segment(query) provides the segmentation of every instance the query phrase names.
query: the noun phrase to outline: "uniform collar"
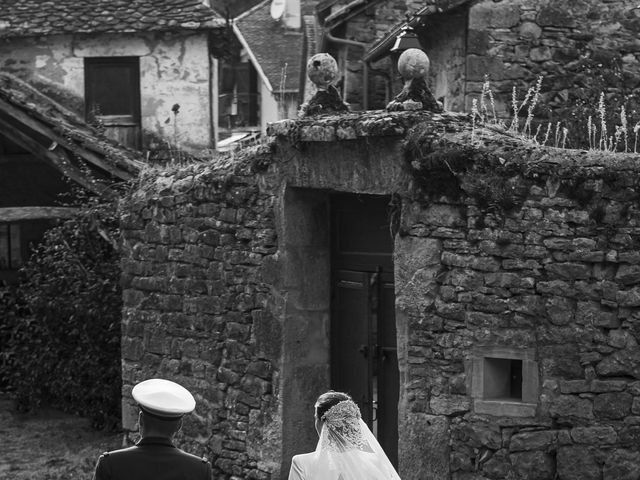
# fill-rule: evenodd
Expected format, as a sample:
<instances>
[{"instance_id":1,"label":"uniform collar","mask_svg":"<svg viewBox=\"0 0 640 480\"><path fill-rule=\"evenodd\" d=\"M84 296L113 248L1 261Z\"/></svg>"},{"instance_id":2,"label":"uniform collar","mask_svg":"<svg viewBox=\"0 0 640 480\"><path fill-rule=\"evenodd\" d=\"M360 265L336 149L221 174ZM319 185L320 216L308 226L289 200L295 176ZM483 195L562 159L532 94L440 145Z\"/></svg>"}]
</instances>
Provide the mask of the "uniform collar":
<instances>
[{"instance_id":1,"label":"uniform collar","mask_svg":"<svg viewBox=\"0 0 640 480\"><path fill-rule=\"evenodd\" d=\"M172 442L169 438L163 437L144 437L136 443L137 446L150 445L160 445L169 446L173 447L174 446Z\"/></svg>"}]
</instances>

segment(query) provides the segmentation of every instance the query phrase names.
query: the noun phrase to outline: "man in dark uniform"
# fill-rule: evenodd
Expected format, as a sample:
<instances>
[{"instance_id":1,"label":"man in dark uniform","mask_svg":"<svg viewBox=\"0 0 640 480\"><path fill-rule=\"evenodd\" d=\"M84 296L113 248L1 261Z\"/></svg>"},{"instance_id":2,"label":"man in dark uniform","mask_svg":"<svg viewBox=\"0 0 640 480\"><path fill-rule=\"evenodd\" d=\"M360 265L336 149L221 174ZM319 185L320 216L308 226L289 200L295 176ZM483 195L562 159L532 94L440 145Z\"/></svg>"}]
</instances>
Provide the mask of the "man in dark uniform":
<instances>
[{"instance_id":1,"label":"man in dark uniform","mask_svg":"<svg viewBox=\"0 0 640 480\"><path fill-rule=\"evenodd\" d=\"M171 381L160 379L150 379L137 384L132 391L132 396L140 407L139 424L141 439L132 447L105 453L98 460L94 475L94 480L212 480L211 464L205 459L189 454L174 446L172 442L173 435L181 429L183 415L192 412L195 407L195 399L185 388Z\"/></svg>"}]
</instances>

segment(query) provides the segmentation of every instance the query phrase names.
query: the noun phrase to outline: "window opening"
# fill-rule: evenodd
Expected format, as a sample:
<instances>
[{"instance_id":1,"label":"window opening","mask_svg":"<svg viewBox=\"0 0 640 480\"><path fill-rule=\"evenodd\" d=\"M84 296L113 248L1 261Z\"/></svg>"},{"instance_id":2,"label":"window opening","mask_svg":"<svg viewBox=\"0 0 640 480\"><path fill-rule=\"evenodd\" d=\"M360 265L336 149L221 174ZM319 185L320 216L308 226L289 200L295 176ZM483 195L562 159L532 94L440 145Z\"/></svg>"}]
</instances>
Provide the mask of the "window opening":
<instances>
[{"instance_id":1,"label":"window opening","mask_svg":"<svg viewBox=\"0 0 640 480\"><path fill-rule=\"evenodd\" d=\"M22 266L21 246L20 237L20 227L16 224L4 223L6 224L0 224L0 270L16 270Z\"/></svg>"},{"instance_id":2,"label":"window opening","mask_svg":"<svg viewBox=\"0 0 640 480\"><path fill-rule=\"evenodd\" d=\"M104 126L108 136L125 145L134 148L139 148L140 140L140 70L138 57L97 57L95 58L85 58L85 116L88 122L93 122Z\"/></svg>"},{"instance_id":3,"label":"window opening","mask_svg":"<svg viewBox=\"0 0 640 480\"><path fill-rule=\"evenodd\" d=\"M220 71L219 78L219 114L218 123L221 130L221 138L225 138L235 131L242 130L251 131L260 125L260 97L258 87L258 77L257 72L246 55L241 55L240 60L229 62L221 61L219 67Z\"/></svg>"},{"instance_id":4,"label":"window opening","mask_svg":"<svg viewBox=\"0 0 640 480\"><path fill-rule=\"evenodd\" d=\"M498 399L522 401L522 360L514 359L492 358L484 358L484 399Z\"/></svg>"},{"instance_id":5,"label":"window opening","mask_svg":"<svg viewBox=\"0 0 640 480\"><path fill-rule=\"evenodd\" d=\"M479 346L474 348L469 366L472 380L471 393L473 399L474 411L478 413L502 416L529 417L535 416L539 400L539 368L535 356L535 349L498 346Z\"/></svg>"}]
</instances>

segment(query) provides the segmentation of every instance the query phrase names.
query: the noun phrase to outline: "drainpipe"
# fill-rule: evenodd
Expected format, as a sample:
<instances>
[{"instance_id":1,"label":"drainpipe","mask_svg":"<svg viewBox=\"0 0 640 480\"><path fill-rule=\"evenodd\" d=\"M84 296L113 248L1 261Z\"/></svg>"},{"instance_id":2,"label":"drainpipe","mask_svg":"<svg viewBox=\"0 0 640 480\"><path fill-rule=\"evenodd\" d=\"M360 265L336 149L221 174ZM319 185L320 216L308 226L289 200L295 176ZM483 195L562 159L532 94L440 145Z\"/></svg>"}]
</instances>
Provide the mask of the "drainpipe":
<instances>
[{"instance_id":1,"label":"drainpipe","mask_svg":"<svg viewBox=\"0 0 640 480\"><path fill-rule=\"evenodd\" d=\"M368 47L367 43L341 38L336 37L331 34L331 28L324 31L327 39L333 42L347 46L354 46L362 48L365 52ZM362 105L364 110L368 110L368 63L362 58L363 70L363 100ZM346 87L345 89L345 97L346 95ZM346 74L345 76L345 83L346 81ZM364 52L363 55L364 58Z\"/></svg>"}]
</instances>

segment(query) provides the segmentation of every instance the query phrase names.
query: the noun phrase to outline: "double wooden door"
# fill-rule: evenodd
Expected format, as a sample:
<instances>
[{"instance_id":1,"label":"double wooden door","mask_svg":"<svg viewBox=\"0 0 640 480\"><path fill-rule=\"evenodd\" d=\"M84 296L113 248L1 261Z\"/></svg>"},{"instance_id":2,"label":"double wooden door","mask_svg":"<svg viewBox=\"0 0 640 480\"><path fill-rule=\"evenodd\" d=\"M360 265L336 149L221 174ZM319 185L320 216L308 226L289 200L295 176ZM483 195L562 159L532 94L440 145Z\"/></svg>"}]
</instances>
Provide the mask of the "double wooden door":
<instances>
[{"instance_id":1,"label":"double wooden door","mask_svg":"<svg viewBox=\"0 0 640 480\"><path fill-rule=\"evenodd\" d=\"M397 464L398 419L397 414L399 383L394 307L395 303L393 267L393 240L391 235L388 209L389 197L362 195L336 195L331 198L332 272L331 365L332 389L349 392L359 405L364 419L373 431L392 463Z\"/></svg>"}]
</instances>

